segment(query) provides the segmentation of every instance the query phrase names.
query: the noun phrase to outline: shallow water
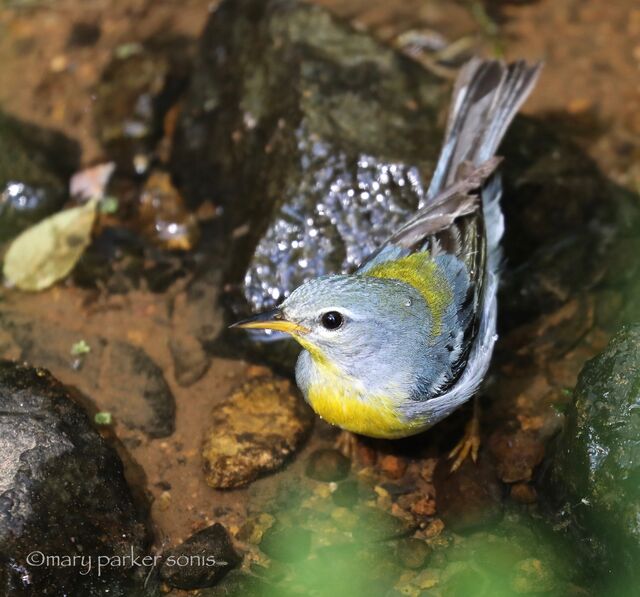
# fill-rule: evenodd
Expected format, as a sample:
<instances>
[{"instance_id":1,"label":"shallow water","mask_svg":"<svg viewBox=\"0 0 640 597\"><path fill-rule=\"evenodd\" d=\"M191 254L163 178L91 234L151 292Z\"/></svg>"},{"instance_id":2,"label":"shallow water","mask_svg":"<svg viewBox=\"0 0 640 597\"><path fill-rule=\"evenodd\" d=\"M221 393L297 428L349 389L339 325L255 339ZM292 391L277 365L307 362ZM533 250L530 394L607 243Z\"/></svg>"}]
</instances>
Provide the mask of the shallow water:
<instances>
[{"instance_id":1,"label":"shallow water","mask_svg":"<svg viewBox=\"0 0 640 597\"><path fill-rule=\"evenodd\" d=\"M235 340L220 342L219 333L229 316L218 301L226 268L222 200L212 195L195 211L202 238L194 250L179 254L140 239L136 200L143 177L133 169L108 191L119 200L120 214L104 218L96 241L71 279L37 295L2 288L0 345L3 357L24 359L50 369L57 378L79 390L87 412L112 411L116 424L101 431L121 452L130 482L151 496L150 514L155 534L150 550L176 545L197 529L219 520L227 527L244 559L242 570L260 578L259 594L342 595L597 594L616 582L595 572L589 558L546 499L540 482L541 464L583 364L601 350L621 319L634 320L637 312L623 298L635 281L636 241L629 224L640 182L640 127L637 84L640 12L629 5L571 1L518 3L372 2L322 2L391 45L402 32L418 29L430 40L442 35L451 51L444 70L472 51L545 60L545 75L523 112L543 121L559 139L568 139L589 157L546 154L546 147L531 144L526 123L514 133L511 176L505 245L507 272L502 298L501 337L483 399L484 442L479 465L466 464L458 475L447 476L445 454L455 444L469 413L464 410L419 438L401 442L361 442L347 475L322 482L309 476L309 460L321 449L331 449L337 433L319 419L285 467L237 490L212 489L204 480L202 446L210 433L212 411L246 381L273 375ZM111 159L115 150L99 145L101 122L96 122L96 93L114 53L125 55L144 41L164 72L178 73L196 52L196 40L211 10L210 2L98 2L89 6L76 0L58 0L49 3L7 2L0 5L0 109L25 121L61 131L83 149L78 168ZM316 247L337 235L347 238L346 250L328 252L334 269L350 270L422 199L421 185L413 164L343 163L320 144L303 148L304 169L318 159L332 170L333 185L320 178L308 194L318 199L312 220L289 210L273 220L253 255L243 294L253 309L272 305L305 276L325 274L327 260L318 261ZM166 166L179 110L167 103L149 144L127 146L122 154L135 165ZM146 387L138 366L127 372L117 361L121 346L142 351L162 376L172 398L160 404L131 399ZM344 197L358 199L357 210L380 194L384 197L368 215L367 229L345 226ZM93 350L80 360L70 354L71 346L83 339ZM177 97L185 88L177 75L161 97ZM176 421L158 430L157 411L169 417L173 400ZM386 173L395 193L390 200L377 185ZM536 196L548 198L544 205L526 203ZM235 242L243 243L243 230L235 229ZM434 126L442 126L444 113L434 116ZM429 147L427 161L432 160L438 147ZM539 190L545 175L554 182ZM577 194L563 201L563 191Z\"/></svg>"}]
</instances>

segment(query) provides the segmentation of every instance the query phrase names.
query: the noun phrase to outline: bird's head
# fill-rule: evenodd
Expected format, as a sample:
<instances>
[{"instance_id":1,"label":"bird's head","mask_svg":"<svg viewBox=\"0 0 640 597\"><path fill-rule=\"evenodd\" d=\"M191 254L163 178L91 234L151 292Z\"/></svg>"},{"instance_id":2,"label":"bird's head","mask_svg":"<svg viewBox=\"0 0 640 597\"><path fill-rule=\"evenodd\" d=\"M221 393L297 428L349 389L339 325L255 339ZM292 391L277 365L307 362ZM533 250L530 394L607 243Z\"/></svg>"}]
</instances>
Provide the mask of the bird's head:
<instances>
[{"instance_id":1,"label":"bird's head","mask_svg":"<svg viewBox=\"0 0 640 597\"><path fill-rule=\"evenodd\" d=\"M413 342L417 330L421 337L428 333L431 326L429 313L424 300L418 291L410 285L396 280L382 279L361 275L336 275L321 277L307 282L299 287L277 308L237 323L232 327L276 330L290 334L317 360L325 360L348 371L353 369L354 364L366 367L376 367L376 361L399 350L415 349Z\"/></svg>"}]
</instances>

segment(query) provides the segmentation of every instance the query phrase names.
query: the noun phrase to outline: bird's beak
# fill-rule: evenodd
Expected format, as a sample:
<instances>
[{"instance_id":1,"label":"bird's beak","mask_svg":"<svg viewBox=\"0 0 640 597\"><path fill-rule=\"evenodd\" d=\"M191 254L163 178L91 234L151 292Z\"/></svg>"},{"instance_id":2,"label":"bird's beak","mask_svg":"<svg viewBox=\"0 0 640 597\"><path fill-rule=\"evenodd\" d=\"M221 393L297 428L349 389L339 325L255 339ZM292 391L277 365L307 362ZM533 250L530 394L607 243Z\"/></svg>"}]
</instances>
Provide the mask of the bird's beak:
<instances>
[{"instance_id":1,"label":"bird's beak","mask_svg":"<svg viewBox=\"0 0 640 597\"><path fill-rule=\"evenodd\" d=\"M265 312L252 317L233 324L229 328L258 329L265 329L279 331L291 334L307 334L310 330L303 326L285 319L281 309L277 308L270 311Z\"/></svg>"}]
</instances>

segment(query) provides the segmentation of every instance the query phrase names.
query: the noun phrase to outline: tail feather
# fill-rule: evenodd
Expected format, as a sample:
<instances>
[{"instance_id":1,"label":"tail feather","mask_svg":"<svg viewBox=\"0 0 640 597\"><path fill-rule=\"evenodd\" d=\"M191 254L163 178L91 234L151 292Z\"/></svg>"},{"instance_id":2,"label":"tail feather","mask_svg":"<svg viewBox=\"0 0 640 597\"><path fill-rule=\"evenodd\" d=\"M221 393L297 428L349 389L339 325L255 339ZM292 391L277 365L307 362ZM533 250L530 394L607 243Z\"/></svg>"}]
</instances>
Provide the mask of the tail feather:
<instances>
[{"instance_id":1,"label":"tail feather","mask_svg":"<svg viewBox=\"0 0 640 597\"><path fill-rule=\"evenodd\" d=\"M499 61L488 61L474 58L464 66L456 81L443 147L427 195L427 201L438 194L444 188L455 182L460 175L460 166L467 162L476 167L493 157L508 127L535 84L541 69L541 64L529 65L521 60L507 65Z\"/></svg>"}]
</instances>

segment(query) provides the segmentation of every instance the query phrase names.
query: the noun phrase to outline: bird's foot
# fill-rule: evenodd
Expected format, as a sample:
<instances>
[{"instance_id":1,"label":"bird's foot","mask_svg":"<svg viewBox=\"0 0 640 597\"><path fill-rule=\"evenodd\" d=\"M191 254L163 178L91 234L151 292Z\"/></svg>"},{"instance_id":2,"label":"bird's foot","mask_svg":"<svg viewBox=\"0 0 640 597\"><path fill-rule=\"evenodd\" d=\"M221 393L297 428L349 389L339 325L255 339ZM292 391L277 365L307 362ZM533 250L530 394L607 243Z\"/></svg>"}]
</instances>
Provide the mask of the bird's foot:
<instances>
[{"instance_id":1,"label":"bird's foot","mask_svg":"<svg viewBox=\"0 0 640 597\"><path fill-rule=\"evenodd\" d=\"M335 442L334 447L346 457L353 461L356 459L358 452L358 438L356 434L342 429Z\"/></svg>"},{"instance_id":2,"label":"bird's foot","mask_svg":"<svg viewBox=\"0 0 640 597\"><path fill-rule=\"evenodd\" d=\"M481 442L480 433L479 408L477 400L475 398L474 407L474 412L471 420L467 423L463 437L448 455L448 459L455 459L451 465L450 472L455 472L470 455L474 463L477 461L478 454Z\"/></svg>"}]
</instances>

